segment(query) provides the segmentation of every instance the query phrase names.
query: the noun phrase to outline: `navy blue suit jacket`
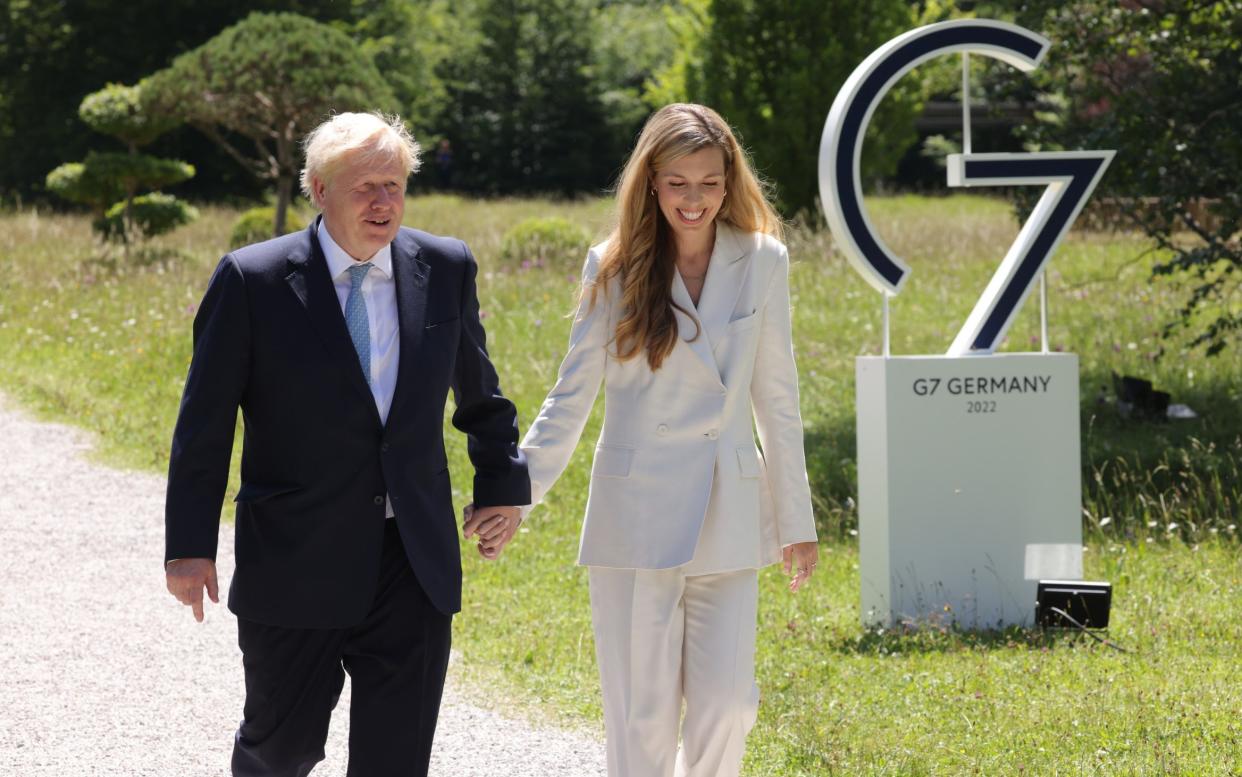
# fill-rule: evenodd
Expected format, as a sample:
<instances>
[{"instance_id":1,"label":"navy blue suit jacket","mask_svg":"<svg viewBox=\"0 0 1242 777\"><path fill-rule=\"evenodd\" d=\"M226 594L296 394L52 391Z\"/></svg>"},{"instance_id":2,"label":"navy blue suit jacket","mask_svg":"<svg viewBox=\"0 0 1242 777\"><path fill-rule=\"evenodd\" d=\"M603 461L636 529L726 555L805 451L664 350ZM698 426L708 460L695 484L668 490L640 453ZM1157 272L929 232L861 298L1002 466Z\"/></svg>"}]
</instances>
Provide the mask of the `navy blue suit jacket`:
<instances>
[{"instance_id":1,"label":"navy blue suit jacket","mask_svg":"<svg viewBox=\"0 0 1242 777\"><path fill-rule=\"evenodd\" d=\"M476 263L463 242L402 227L392 246L400 335L398 376L387 424L382 424L356 355L316 233L318 219L307 230L237 250L220 260L194 321L194 350L172 443L166 509L166 558L215 558L220 515L239 407L245 429L235 527L236 568L227 603L240 618L292 628L345 628L363 620L375 594L385 517L384 495L389 494L413 572L435 607L446 614L460 610L461 574L458 533L442 433L447 394L451 388L457 405L452 424L467 434L469 455L475 469L473 499L478 505L519 505L529 503L529 480L518 442L516 409L501 393L487 350L476 297Z\"/></svg>"}]
</instances>

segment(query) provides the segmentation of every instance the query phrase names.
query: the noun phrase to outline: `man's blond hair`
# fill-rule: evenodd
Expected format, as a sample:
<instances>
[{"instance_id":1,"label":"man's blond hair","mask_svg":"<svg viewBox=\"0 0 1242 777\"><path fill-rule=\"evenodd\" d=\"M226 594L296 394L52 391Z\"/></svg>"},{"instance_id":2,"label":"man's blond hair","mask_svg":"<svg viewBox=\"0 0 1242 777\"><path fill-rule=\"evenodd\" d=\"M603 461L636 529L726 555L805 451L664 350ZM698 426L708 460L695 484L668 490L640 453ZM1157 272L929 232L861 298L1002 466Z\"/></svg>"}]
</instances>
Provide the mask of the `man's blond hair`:
<instances>
[{"instance_id":1,"label":"man's blond hair","mask_svg":"<svg viewBox=\"0 0 1242 777\"><path fill-rule=\"evenodd\" d=\"M398 116L383 114L379 112L357 113L348 112L335 115L312 130L304 140L305 164L300 175L302 193L317 207L322 207L311 182L317 179L328 185L346 157L357 160L365 166L380 166L394 160L398 162L405 172L406 177L417 172L420 166L420 147Z\"/></svg>"}]
</instances>

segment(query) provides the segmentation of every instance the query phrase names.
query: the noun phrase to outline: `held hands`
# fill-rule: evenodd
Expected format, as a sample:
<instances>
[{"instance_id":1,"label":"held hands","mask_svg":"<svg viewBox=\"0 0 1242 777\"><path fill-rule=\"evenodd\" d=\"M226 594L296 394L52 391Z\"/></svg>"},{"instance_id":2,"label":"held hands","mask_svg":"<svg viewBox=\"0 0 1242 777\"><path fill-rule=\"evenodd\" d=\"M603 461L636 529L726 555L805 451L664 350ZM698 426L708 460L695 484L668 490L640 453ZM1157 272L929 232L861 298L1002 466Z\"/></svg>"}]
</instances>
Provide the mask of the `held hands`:
<instances>
[{"instance_id":1,"label":"held hands","mask_svg":"<svg viewBox=\"0 0 1242 777\"><path fill-rule=\"evenodd\" d=\"M512 539L516 533L521 521L519 508L511 506L475 508L474 504L468 504L463 511L464 524L463 529L464 537L479 536L478 551L484 559L493 560L497 559L505 547Z\"/></svg>"},{"instance_id":2,"label":"held hands","mask_svg":"<svg viewBox=\"0 0 1242 777\"><path fill-rule=\"evenodd\" d=\"M191 606L195 620L201 623L204 619L203 591L204 586L212 602L219 603L216 567L214 561L204 558L189 558L170 561L166 567L166 587L182 604Z\"/></svg>"},{"instance_id":3,"label":"held hands","mask_svg":"<svg viewBox=\"0 0 1242 777\"><path fill-rule=\"evenodd\" d=\"M803 542L786 546L783 550L783 570L785 575L792 576L789 586L790 592L795 592L808 581L814 572L818 559L818 547L816 542Z\"/></svg>"}]
</instances>

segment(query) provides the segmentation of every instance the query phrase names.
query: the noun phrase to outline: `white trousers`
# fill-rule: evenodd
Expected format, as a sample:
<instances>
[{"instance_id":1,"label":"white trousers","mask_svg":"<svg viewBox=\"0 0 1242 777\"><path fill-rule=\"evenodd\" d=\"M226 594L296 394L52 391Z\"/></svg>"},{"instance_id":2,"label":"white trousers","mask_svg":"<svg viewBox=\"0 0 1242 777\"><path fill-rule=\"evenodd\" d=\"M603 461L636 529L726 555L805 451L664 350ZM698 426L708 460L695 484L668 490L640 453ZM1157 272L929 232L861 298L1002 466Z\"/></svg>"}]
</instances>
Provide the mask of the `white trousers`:
<instances>
[{"instance_id":1,"label":"white trousers","mask_svg":"<svg viewBox=\"0 0 1242 777\"><path fill-rule=\"evenodd\" d=\"M759 693L753 677L757 607L757 570L751 569L718 574L687 576L680 569L644 570L591 567L588 575L598 664L601 677L609 777L734 777L740 770L745 740L757 717ZM678 722L681 726L681 748L678 752Z\"/></svg>"}]
</instances>

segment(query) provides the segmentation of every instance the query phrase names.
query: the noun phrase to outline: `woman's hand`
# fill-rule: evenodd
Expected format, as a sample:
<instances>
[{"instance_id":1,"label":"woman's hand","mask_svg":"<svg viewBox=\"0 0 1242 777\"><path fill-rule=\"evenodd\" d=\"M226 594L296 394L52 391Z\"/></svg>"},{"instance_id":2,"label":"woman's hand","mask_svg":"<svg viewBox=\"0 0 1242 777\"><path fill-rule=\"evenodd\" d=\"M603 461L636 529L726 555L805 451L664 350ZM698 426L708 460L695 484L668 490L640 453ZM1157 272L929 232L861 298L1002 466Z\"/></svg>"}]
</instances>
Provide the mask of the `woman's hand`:
<instances>
[{"instance_id":1,"label":"woman's hand","mask_svg":"<svg viewBox=\"0 0 1242 777\"><path fill-rule=\"evenodd\" d=\"M483 558L490 560L497 559L505 547L513 538L521 523L520 509L516 506L494 507L480 507L476 509L473 504L468 504L463 511L463 531L465 537L478 536L478 551Z\"/></svg>"},{"instance_id":2,"label":"woman's hand","mask_svg":"<svg viewBox=\"0 0 1242 777\"><path fill-rule=\"evenodd\" d=\"M786 546L783 550L783 570L786 575L793 576L788 588L792 592L796 592L813 574L818 561L818 546L816 542L803 542Z\"/></svg>"}]
</instances>

